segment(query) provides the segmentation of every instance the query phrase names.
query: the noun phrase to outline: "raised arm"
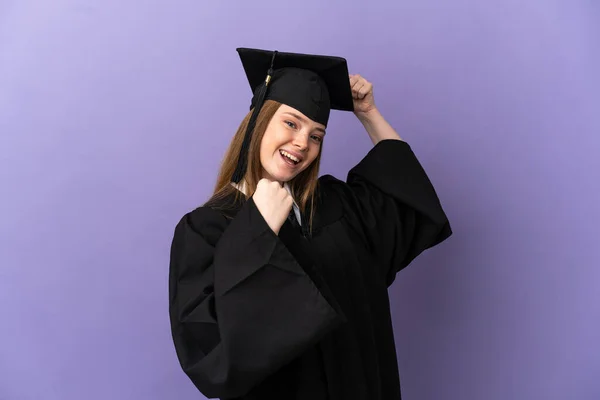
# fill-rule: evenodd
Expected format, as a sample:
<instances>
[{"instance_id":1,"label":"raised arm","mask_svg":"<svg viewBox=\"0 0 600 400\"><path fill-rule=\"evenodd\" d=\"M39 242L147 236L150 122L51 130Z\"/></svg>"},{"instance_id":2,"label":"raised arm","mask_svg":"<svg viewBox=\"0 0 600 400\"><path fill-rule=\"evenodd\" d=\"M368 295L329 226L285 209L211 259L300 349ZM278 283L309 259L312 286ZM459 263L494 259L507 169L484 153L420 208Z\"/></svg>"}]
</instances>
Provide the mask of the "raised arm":
<instances>
[{"instance_id":1,"label":"raised arm","mask_svg":"<svg viewBox=\"0 0 600 400\"><path fill-rule=\"evenodd\" d=\"M402 140L396 131L385 119L376 107L374 99L373 84L360 75L350 75L350 84L352 89L352 93L354 101L354 113L365 128L374 145L378 144L380 141L389 139L394 140Z\"/></svg>"}]
</instances>

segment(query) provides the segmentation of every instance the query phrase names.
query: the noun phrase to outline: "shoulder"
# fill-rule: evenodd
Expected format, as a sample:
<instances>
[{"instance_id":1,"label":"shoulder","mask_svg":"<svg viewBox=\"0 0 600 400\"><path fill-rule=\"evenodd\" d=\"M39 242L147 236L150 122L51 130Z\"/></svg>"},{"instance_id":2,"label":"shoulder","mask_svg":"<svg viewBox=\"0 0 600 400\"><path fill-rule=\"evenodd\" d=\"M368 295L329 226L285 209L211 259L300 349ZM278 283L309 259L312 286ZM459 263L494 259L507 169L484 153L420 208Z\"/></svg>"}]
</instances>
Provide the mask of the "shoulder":
<instances>
[{"instance_id":1,"label":"shoulder","mask_svg":"<svg viewBox=\"0 0 600 400\"><path fill-rule=\"evenodd\" d=\"M316 209L315 224L317 227L321 227L329 225L337 221L343 217L344 213L343 201L342 201L345 182L331 175L322 175L318 180L317 192L315 197Z\"/></svg>"},{"instance_id":2,"label":"shoulder","mask_svg":"<svg viewBox=\"0 0 600 400\"><path fill-rule=\"evenodd\" d=\"M334 176L330 175L324 175L319 178L318 192L318 196L323 199L326 203L330 202L334 202L338 203L342 201L345 193L350 189L348 183Z\"/></svg>"},{"instance_id":3,"label":"shoulder","mask_svg":"<svg viewBox=\"0 0 600 400\"><path fill-rule=\"evenodd\" d=\"M192 210L184 214L179 220L175 229L175 236L182 235L200 235L208 242L212 242L213 243L217 241L229 223L229 221L223 213L211 207L203 205Z\"/></svg>"},{"instance_id":4,"label":"shoulder","mask_svg":"<svg viewBox=\"0 0 600 400\"><path fill-rule=\"evenodd\" d=\"M322 176L318 178L319 183L319 187L321 191L326 192L330 191L341 185L345 185L345 182L334 176L329 174L327 174Z\"/></svg>"},{"instance_id":5,"label":"shoulder","mask_svg":"<svg viewBox=\"0 0 600 400\"><path fill-rule=\"evenodd\" d=\"M216 225L222 225L227 223L227 219L225 214L219 210L209 206L204 205L198 207L184 215L190 225L198 230L203 230L210 229L211 226Z\"/></svg>"},{"instance_id":6,"label":"shoulder","mask_svg":"<svg viewBox=\"0 0 600 400\"><path fill-rule=\"evenodd\" d=\"M187 225L194 231L199 233L206 232L212 233L216 229L223 230L235 216L239 211L243 205L244 201L236 196L234 191L224 191L217 195L213 194L210 199L203 204L188 212L181 218L180 223Z\"/></svg>"}]
</instances>

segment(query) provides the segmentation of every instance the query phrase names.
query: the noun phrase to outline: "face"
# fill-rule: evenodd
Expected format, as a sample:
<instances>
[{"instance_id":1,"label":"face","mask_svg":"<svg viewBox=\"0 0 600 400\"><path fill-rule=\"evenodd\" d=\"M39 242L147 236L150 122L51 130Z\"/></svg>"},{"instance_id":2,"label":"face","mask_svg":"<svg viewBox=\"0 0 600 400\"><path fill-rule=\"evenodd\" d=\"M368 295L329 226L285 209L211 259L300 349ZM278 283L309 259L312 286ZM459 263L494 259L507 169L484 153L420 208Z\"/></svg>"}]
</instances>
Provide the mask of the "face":
<instances>
[{"instance_id":1,"label":"face","mask_svg":"<svg viewBox=\"0 0 600 400\"><path fill-rule=\"evenodd\" d=\"M263 170L263 178L281 182L286 182L291 180L310 165L317 157L321 149L321 143L325 135L325 126L313 121L297 110L286 105L281 105L269 123L262 140L260 150L260 159Z\"/></svg>"}]
</instances>

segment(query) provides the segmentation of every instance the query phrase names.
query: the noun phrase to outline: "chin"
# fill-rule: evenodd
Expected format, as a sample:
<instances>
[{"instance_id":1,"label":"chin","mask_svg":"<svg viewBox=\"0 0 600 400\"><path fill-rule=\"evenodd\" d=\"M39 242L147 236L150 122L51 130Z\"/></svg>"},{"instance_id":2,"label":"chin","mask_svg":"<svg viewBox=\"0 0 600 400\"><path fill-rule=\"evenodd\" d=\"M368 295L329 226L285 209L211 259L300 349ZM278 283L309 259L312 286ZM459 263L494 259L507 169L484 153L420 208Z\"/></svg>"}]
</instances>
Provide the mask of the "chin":
<instances>
[{"instance_id":1,"label":"chin","mask_svg":"<svg viewBox=\"0 0 600 400\"><path fill-rule=\"evenodd\" d=\"M283 176L281 175L276 179L280 182L288 182L292 180L296 175L289 176Z\"/></svg>"},{"instance_id":2,"label":"chin","mask_svg":"<svg viewBox=\"0 0 600 400\"><path fill-rule=\"evenodd\" d=\"M269 173L270 176L275 180L279 182L288 182L295 178L297 175L298 174L289 175L291 174L273 173Z\"/></svg>"}]
</instances>

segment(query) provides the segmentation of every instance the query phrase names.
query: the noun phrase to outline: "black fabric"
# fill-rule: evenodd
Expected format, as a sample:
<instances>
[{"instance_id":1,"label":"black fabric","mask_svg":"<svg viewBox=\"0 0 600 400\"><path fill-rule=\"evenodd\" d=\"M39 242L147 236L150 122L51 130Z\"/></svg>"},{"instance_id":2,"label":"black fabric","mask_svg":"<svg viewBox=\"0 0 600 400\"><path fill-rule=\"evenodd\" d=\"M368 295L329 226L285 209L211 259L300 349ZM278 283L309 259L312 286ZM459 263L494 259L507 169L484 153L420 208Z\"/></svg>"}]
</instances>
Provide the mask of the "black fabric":
<instances>
[{"instance_id":1,"label":"black fabric","mask_svg":"<svg viewBox=\"0 0 600 400\"><path fill-rule=\"evenodd\" d=\"M302 233L302 227L299 222L293 207L292 208L288 216L288 220L294 229L299 232Z\"/></svg>"},{"instance_id":2,"label":"black fabric","mask_svg":"<svg viewBox=\"0 0 600 400\"><path fill-rule=\"evenodd\" d=\"M226 218L219 212L207 207L200 207L186 214L177 225L172 244L169 281L171 329L176 351L183 370L200 391L209 398L233 399L340 400L396 400L401 398L395 346L387 290L397 274L422 252L450 237L452 230L431 184L407 142L384 139L348 174L346 183L328 175L320 178L312 238L306 238L287 220L277 236L270 230L251 198L242 204L233 219Z\"/></svg>"},{"instance_id":3,"label":"black fabric","mask_svg":"<svg viewBox=\"0 0 600 400\"><path fill-rule=\"evenodd\" d=\"M346 59L339 57L296 53L278 52L273 58L274 52L260 49L238 48L237 50L254 96L251 103L250 108L254 108L257 104L262 107L262 102L256 101L272 62L274 72L268 86L265 100L271 99L285 104L298 110L314 121L327 125L331 109L347 111L353 111L353 102L349 78L349 74Z\"/></svg>"}]
</instances>

